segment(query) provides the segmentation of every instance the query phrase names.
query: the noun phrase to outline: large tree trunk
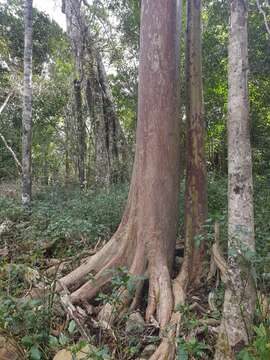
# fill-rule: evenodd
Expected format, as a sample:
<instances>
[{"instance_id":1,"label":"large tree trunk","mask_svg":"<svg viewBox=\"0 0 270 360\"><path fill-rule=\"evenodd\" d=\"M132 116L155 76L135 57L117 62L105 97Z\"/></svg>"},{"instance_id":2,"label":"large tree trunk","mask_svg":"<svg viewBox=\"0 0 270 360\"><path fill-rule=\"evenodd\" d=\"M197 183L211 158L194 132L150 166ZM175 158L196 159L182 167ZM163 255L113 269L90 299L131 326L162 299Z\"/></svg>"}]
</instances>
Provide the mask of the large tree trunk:
<instances>
[{"instance_id":1,"label":"large tree trunk","mask_svg":"<svg viewBox=\"0 0 270 360\"><path fill-rule=\"evenodd\" d=\"M244 0L230 0L230 9L231 13L230 20L229 59L229 100L228 141L228 175L229 179L228 202L228 279L226 287L223 314L223 318L217 343L215 360L233 359L243 346L249 342L255 304L255 289L249 266L246 265L245 255L246 251L255 251L253 205L252 165L249 126L249 112L247 76L248 70L248 51L247 28L248 2Z\"/></svg>"},{"instance_id":2,"label":"large tree trunk","mask_svg":"<svg viewBox=\"0 0 270 360\"><path fill-rule=\"evenodd\" d=\"M31 161L32 162L31 156L32 134L32 0L25 0L24 5L25 28L24 51L24 79L23 102L22 136L22 205L27 208L30 207L32 188Z\"/></svg>"},{"instance_id":3,"label":"large tree trunk","mask_svg":"<svg viewBox=\"0 0 270 360\"><path fill-rule=\"evenodd\" d=\"M149 281L149 294L146 315L147 320L156 315L162 329L166 326L170 320L174 304L171 281L171 273L173 262L178 220L179 164L179 137L178 72L177 21L176 0L167 0L164 7L164 0L145 0L142 5L140 60L139 71L139 104L135 160L127 205L120 226L110 241L94 256L61 280L60 282L72 290L71 299L75 304L91 298L110 280L112 273L106 270L120 266L126 266L132 275L143 275L148 269ZM86 282L86 277L92 270L96 274L94 280ZM141 287L138 287L133 302L138 300ZM133 299L129 298L125 301L125 305ZM80 288L75 290L83 283Z\"/></svg>"},{"instance_id":4,"label":"large tree trunk","mask_svg":"<svg viewBox=\"0 0 270 360\"><path fill-rule=\"evenodd\" d=\"M198 282L202 274L203 259L205 254L205 241L203 237L204 233L203 227L207 218L207 181L204 142L205 130L204 132L203 103L202 66L201 31L201 0L188 0L187 5L187 37L186 60L187 82L187 149L185 211L185 235L186 251L190 251L191 256L190 259L191 268L190 277L190 282Z\"/></svg>"}]
</instances>

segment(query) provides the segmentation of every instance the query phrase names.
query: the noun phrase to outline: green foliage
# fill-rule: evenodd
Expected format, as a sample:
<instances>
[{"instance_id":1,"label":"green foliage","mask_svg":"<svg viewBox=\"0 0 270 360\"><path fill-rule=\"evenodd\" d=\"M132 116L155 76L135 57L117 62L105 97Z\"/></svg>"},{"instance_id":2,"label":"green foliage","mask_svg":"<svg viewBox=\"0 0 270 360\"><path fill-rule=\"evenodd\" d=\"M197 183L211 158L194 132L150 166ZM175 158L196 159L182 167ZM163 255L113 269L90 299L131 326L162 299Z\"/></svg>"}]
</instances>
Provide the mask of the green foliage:
<instances>
[{"instance_id":1,"label":"green foliage","mask_svg":"<svg viewBox=\"0 0 270 360\"><path fill-rule=\"evenodd\" d=\"M177 344L177 359L182 360L188 360L190 356L196 359L206 358L206 355L205 350L208 350L209 348L204 342L200 341L199 341L194 337L193 337L187 341L184 341L182 338L178 339Z\"/></svg>"},{"instance_id":2,"label":"green foliage","mask_svg":"<svg viewBox=\"0 0 270 360\"><path fill-rule=\"evenodd\" d=\"M78 189L66 189L58 187L47 188L34 199L30 216L26 216L17 200L0 197L0 223L7 219L15 222L13 236L15 241L37 250L49 243L55 243L54 251L63 254L74 255L74 247L78 251L94 244L99 240L105 240L109 238L116 229L120 222L127 195L127 185L118 185L106 190L90 191L82 192Z\"/></svg>"},{"instance_id":3,"label":"green foliage","mask_svg":"<svg viewBox=\"0 0 270 360\"><path fill-rule=\"evenodd\" d=\"M4 330L16 338L19 337L21 345L28 351L30 360L38 360L42 358L42 350L49 349L50 345L50 327L52 316L52 304L51 299L45 297L41 300L33 300L28 297L24 298L17 298L11 295L19 295L13 289L12 293L8 294L3 293L3 277L0 282L1 297L0 298L0 328ZM20 282L14 278L14 268L13 271L12 278L14 289L17 285L21 286Z\"/></svg>"},{"instance_id":4,"label":"green foliage","mask_svg":"<svg viewBox=\"0 0 270 360\"><path fill-rule=\"evenodd\" d=\"M255 326L254 328L255 336L251 344L240 352L237 357L238 360L268 360L270 357L270 333L269 320L267 325L267 323L263 324L262 322L259 326Z\"/></svg>"}]
</instances>

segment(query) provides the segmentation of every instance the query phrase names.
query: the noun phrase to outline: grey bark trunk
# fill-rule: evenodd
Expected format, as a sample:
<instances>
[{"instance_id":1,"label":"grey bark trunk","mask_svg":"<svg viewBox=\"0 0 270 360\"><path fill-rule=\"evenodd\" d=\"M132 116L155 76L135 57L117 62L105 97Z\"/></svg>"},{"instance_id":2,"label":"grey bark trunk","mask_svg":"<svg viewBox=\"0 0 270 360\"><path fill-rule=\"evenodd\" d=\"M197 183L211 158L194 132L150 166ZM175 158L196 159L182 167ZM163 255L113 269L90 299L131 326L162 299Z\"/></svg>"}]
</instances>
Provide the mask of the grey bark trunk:
<instances>
[{"instance_id":1,"label":"grey bark trunk","mask_svg":"<svg viewBox=\"0 0 270 360\"><path fill-rule=\"evenodd\" d=\"M92 36L86 22L82 5L80 0L65 0L63 3L63 10L67 17L68 31L73 44L75 57L78 59L76 67L81 79L81 91L82 97L88 105L89 112L93 123L95 142L95 179L96 183L102 186L107 185L115 180L118 176L120 165L125 163L127 155L127 146L124 134L122 130L115 110L113 98L101 56L93 41Z\"/></svg>"},{"instance_id":2,"label":"grey bark trunk","mask_svg":"<svg viewBox=\"0 0 270 360\"><path fill-rule=\"evenodd\" d=\"M81 81L75 78L74 83L74 89L75 109L77 122L78 144L78 167L79 181L81 188L85 188L85 164L86 142L86 127L83 112L82 94Z\"/></svg>"},{"instance_id":3,"label":"grey bark trunk","mask_svg":"<svg viewBox=\"0 0 270 360\"><path fill-rule=\"evenodd\" d=\"M25 32L24 45L24 79L23 102L22 136L22 205L27 208L30 207L32 192L31 158L32 129L32 0L25 0L24 5Z\"/></svg>"},{"instance_id":4,"label":"grey bark trunk","mask_svg":"<svg viewBox=\"0 0 270 360\"><path fill-rule=\"evenodd\" d=\"M108 146L109 156L111 168L111 178L116 181L121 174L119 174L119 167L121 163L126 165L127 161L128 153L126 140L122 129L117 116L113 97L106 73L101 56L97 51L97 60L99 76L101 86L103 93L104 113L106 121L108 125ZM121 170L126 173L127 169L125 168Z\"/></svg>"},{"instance_id":5,"label":"grey bark trunk","mask_svg":"<svg viewBox=\"0 0 270 360\"><path fill-rule=\"evenodd\" d=\"M88 41L88 54L87 55L89 59L88 64L88 75L89 83L88 83L91 94L91 98L87 100L90 113L91 111L93 124L95 141L95 183L101 186L105 186L109 185L111 176L110 165L110 161L108 149L109 145L108 130L108 125L107 127L104 111L104 105L101 85L100 84L99 72L98 67L95 51L93 51L93 45L89 43L93 41Z\"/></svg>"},{"instance_id":6,"label":"grey bark trunk","mask_svg":"<svg viewBox=\"0 0 270 360\"><path fill-rule=\"evenodd\" d=\"M85 27L80 10L81 1L77 0L64 0L62 6L62 11L66 14L67 24L67 32L71 41L75 63L75 77L73 83L73 89L75 109L75 115L77 126L78 155L78 170L79 182L82 189L85 185L85 168L86 146L86 128L84 112L82 89L83 75L83 65L84 49Z\"/></svg>"},{"instance_id":7,"label":"grey bark trunk","mask_svg":"<svg viewBox=\"0 0 270 360\"><path fill-rule=\"evenodd\" d=\"M228 130L228 175L229 179L228 190L228 280L226 286L223 314L223 318L216 348L215 360L234 359L236 354L249 342L255 306L255 287L251 274L251 270L245 257L246 251L255 251L254 228L253 201L252 165L249 124L248 77L248 45L247 34L248 0L230 0L230 27L229 50L229 94L228 105L229 109Z\"/></svg>"}]
</instances>

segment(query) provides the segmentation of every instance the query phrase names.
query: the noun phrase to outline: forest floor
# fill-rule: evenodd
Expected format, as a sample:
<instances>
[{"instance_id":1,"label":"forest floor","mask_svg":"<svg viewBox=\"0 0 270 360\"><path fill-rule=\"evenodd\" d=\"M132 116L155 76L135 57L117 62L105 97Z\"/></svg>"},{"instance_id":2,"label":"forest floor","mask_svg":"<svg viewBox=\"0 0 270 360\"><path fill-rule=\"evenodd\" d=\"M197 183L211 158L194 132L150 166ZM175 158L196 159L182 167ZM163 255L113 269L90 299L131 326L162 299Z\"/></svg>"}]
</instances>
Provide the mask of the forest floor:
<instances>
[{"instance_id":1,"label":"forest floor","mask_svg":"<svg viewBox=\"0 0 270 360\"><path fill-rule=\"evenodd\" d=\"M1 183L0 188L0 360L29 359L33 360L46 359L67 360L72 359L72 354L77 354L77 358L86 358L85 352L93 359L115 359L119 360L148 359L160 341L158 323L147 324L144 320L144 314L146 303L147 281L140 307L134 312L118 319L113 325L105 327L99 324L96 315L101 306L110 303L116 310L119 288L125 287L131 291L134 281L125 268L115 269L110 286L104 289L91 304L83 308L76 308L73 313L67 310L54 290L57 278L67 273L86 258L92 255L109 239L119 224L127 196L128 188L126 184L116 185L107 190L98 190L90 189L82 192L75 187L64 188L59 186L35 187L31 213L25 213L20 206L19 197L19 188L17 184ZM186 305L178 309L182 314L182 324L178 342L178 359L213 359L214 348L221 317L224 292L224 285L218 273L207 280L196 292L189 291ZM257 254L247 254L250 265L256 268L258 299L255 323L255 335L250 344L242 353L238 359L255 359L266 360L270 359L269 300L270 278L270 188L268 179L256 177L255 186L255 213ZM224 256L226 256L226 230L227 224L226 195L226 178L212 177L209 180L209 218L206 224L209 262L211 257L211 249L215 239L214 224L219 223L220 227L219 241ZM180 268L183 257L183 192L180 193L180 205L179 234L175 256L175 273Z\"/></svg>"}]
</instances>

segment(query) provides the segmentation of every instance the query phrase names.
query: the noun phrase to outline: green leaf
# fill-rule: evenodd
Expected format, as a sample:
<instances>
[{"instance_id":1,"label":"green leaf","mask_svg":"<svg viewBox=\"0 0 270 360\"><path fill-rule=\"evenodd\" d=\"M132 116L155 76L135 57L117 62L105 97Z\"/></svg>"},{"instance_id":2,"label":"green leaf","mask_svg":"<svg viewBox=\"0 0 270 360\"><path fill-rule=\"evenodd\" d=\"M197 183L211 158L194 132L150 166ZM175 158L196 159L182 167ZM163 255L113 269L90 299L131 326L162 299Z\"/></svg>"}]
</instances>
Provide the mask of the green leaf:
<instances>
[{"instance_id":1,"label":"green leaf","mask_svg":"<svg viewBox=\"0 0 270 360\"><path fill-rule=\"evenodd\" d=\"M33 337L31 336L25 336L21 339L23 340L21 340L23 345L29 348L32 344L33 346Z\"/></svg>"},{"instance_id":2,"label":"green leaf","mask_svg":"<svg viewBox=\"0 0 270 360\"><path fill-rule=\"evenodd\" d=\"M33 360L40 360L41 358L41 353L37 346L35 345L31 347L30 352L30 359Z\"/></svg>"},{"instance_id":3,"label":"green leaf","mask_svg":"<svg viewBox=\"0 0 270 360\"><path fill-rule=\"evenodd\" d=\"M59 343L57 337L51 336L50 334L49 339L49 345L51 348L55 348L58 347Z\"/></svg>"},{"instance_id":4,"label":"green leaf","mask_svg":"<svg viewBox=\"0 0 270 360\"><path fill-rule=\"evenodd\" d=\"M184 349L183 344L180 344L178 345L177 360L188 360L188 354L186 350Z\"/></svg>"},{"instance_id":5,"label":"green leaf","mask_svg":"<svg viewBox=\"0 0 270 360\"><path fill-rule=\"evenodd\" d=\"M251 355L249 353L246 349L243 349L239 354L237 358L239 360L255 360L255 358Z\"/></svg>"},{"instance_id":6,"label":"green leaf","mask_svg":"<svg viewBox=\"0 0 270 360\"><path fill-rule=\"evenodd\" d=\"M74 334L74 333L76 329L76 324L74 320L71 320L68 327L68 331L70 334Z\"/></svg>"},{"instance_id":7,"label":"green leaf","mask_svg":"<svg viewBox=\"0 0 270 360\"><path fill-rule=\"evenodd\" d=\"M65 336L62 332L59 336L59 341L60 345L64 346L68 343L68 339L67 336Z\"/></svg>"}]
</instances>

